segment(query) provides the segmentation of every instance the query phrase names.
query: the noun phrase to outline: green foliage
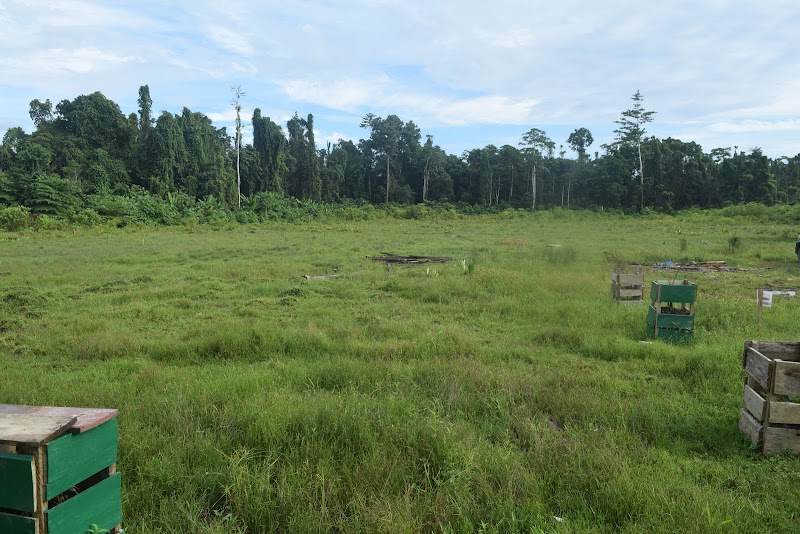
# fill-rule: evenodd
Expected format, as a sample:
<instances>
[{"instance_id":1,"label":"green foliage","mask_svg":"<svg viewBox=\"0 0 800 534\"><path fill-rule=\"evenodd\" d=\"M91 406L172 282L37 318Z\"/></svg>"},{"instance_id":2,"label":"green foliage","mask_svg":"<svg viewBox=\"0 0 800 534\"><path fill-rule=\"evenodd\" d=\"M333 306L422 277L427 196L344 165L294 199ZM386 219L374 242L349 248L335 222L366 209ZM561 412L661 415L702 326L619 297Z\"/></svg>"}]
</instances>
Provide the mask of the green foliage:
<instances>
[{"instance_id":1,"label":"green foliage","mask_svg":"<svg viewBox=\"0 0 800 534\"><path fill-rule=\"evenodd\" d=\"M73 214L70 218L70 222L80 226L88 226L88 227L101 225L104 220L97 211L90 208L86 208Z\"/></svg>"},{"instance_id":2,"label":"green foliage","mask_svg":"<svg viewBox=\"0 0 800 534\"><path fill-rule=\"evenodd\" d=\"M647 137L644 126L652 120L653 112L644 110L642 94L635 92L631 109L624 111L617 122L617 140L592 158L588 151L594 139L586 128L576 128L565 142L577 153L578 160L570 159L544 131L534 128L522 135L522 147L488 145L450 156L427 135L423 145L420 127L393 114L383 118L367 113L362 122L367 137L357 142L341 140L320 150L315 141L313 115L291 117L285 131L256 108L252 116L253 144L234 151L225 128L216 128L207 116L185 108L153 117L153 102L147 84L139 88L139 114L124 115L119 106L98 92L53 104L48 100L33 99L29 111L37 130L30 135L20 128L9 128L0 147L0 205L26 204L36 213L65 216L90 205L62 201L65 191L53 191L53 184L36 185L40 178L56 176L75 184L78 195L120 194L134 184L159 198L179 193L198 201L212 197L229 208L238 205L236 154L240 156L242 194L248 198L264 193L286 194L302 202L368 201L376 205L457 202L475 206L475 213L534 207L538 210L586 208L634 213L656 212L673 214L692 207L710 208L751 204L781 207L781 220L800 222L800 155L770 159L758 148L745 152L718 147L706 154L697 142ZM302 215L284 205L294 221L326 214L306 205ZM198 218L198 214L178 208L179 219ZM161 213L156 218L176 225L174 214ZM427 216L422 209L411 208L407 217ZM253 222L250 214L238 214L228 218ZM763 216L758 207L741 210Z\"/></svg>"},{"instance_id":3,"label":"green foliage","mask_svg":"<svg viewBox=\"0 0 800 534\"><path fill-rule=\"evenodd\" d=\"M11 206L13 207L0 208L0 228L10 232L17 232L30 226L30 212L29 208L22 206Z\"/></svg>"}]
</instances>

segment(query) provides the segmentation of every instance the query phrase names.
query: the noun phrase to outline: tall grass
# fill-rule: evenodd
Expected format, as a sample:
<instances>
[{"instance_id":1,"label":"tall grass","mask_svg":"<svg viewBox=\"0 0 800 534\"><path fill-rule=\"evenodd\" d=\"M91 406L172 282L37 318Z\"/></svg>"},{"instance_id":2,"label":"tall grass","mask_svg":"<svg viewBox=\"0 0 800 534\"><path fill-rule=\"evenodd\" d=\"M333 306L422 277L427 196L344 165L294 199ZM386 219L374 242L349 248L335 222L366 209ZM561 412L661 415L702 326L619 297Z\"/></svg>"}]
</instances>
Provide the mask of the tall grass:
<instances>
[{"instance_id":1,"label":"tall grass","mask_svg":"<svg viewBox=\"0 0 800 534\"><path fill-rule=\"evenodd\" d=\"M412 532L644 532L688 531L791 532L799 526L800 471L794 457L761 458L736 428L741 400L740 350L745 339L795 339L798 302L783 298L755 325L755 294L757 287L797 287L800 271L792 259L791 227L704 215L643 218L567 213L557 214L408 219L160 229L95 229L48 233L0 234L0 402L120 408L120 459L126 532L253 532L283 531ZM610 301L610 272L617 263L654 263L681 258L727 260L750 271L677 274L699 283L695 338L688 344L646 343L645 308L618 306ZM387 268L370 257L385 252L452 256L453 262L436 266L436 277L422 268ZM676 273L645 269L646 281L671 277ZM730 252L728 236L737 234L747 246ZM337 274L332 279L304 280L305 275ZM466 275L461 258L475 266Z\"/></svg>"}]
</instances>

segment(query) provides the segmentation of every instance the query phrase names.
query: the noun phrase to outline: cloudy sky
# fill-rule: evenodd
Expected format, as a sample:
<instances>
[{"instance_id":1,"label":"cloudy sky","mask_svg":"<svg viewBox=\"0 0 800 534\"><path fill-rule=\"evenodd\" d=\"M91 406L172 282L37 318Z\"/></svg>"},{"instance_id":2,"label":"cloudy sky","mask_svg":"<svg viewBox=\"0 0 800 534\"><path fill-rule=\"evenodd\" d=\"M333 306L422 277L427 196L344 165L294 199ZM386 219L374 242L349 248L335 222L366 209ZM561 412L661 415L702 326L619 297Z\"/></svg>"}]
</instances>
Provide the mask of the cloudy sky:
<instances>
[{"instance_id":1,"label":"cloudy sky","mask_svg":"<svg viewBox=\"0 0 800 534\"><path fill-rule=\"evenodd\" d=\"M256 107L281 125L294 114L314 113L318 144L367 136L358 124L366 113L412 120L450 154L491 145L518 144L523 133L535 127L544 130L559 146L575 128L588 127L596 140L590 151L613 139L614 123L639 89L646 109L657 112L648 134L699 142L706 152L718 147L761 148L772 157L800 154L800 3L796 0L671 0L657 3L621 0L492 0L378 0L180 1L0 0L0 134L15 125L32 131L27 105L34 98L56 102L99 90L120 105L125 114L137 111L138 87L149 84L155 113L165 110L178 114L184 106L209 115L219 127L232 125L231 86L242 86L244 116L248 121Z\"/></svg>"}]
</instances>

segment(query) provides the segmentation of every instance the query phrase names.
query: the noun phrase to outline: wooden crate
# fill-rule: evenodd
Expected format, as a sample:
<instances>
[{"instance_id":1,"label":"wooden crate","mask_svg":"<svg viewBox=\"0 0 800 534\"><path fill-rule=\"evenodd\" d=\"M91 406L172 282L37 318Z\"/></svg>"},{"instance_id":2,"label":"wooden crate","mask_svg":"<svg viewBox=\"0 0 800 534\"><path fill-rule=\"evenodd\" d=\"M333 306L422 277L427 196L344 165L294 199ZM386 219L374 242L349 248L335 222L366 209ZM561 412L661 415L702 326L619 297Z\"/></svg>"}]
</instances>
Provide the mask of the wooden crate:
<instances>
[{"instance_id":1,"label":"wooden crate","mask_svg":"<svg viewBox=\"0 0 800 534\"><path fill-rule=\"evenodd\" d=\"M93 525L111 532L119 532L122 519L121 500L121 476L116 470L118 433L116 410L28 406L0 404L0 534L69 534L87 532Z\"/></svg>"},{"instance_id":2,"label":"wooden crate","mask_svg":"<svg viewBox=\"0 0 800 534\"><path fill-rule=\"evenodd\" d=\"M800 454L800 342L747 341L744 346L742 363L746 374L744 389L744 406L740 413L739 427L764 454L777 454L787 450Z\"/></svg>"},{"instance_id":3,"label":"wooden crate","mask_svg":"<svg viewBox=\"0 0 800 534\"><path fill-rule=\"evenodd\" d=\"M648 310L647 321L648 330L653 338L658 338L667 341L686 341L690 339L694 330L694 309L697 292L697 285L687 280L672 281L664 280L656 280L651 283L650 295L651 303Z\"/></svg>"},{"instance_id":4,"label":"wooden crate","mask_svg":"<svg viewBox=\"0 0 800 534\"><path fill-rule=\"evenodd\" d=\"M612 283L611 287L612 297L616 302L623 304L638 305L643 303L643 296L644 276L640 273L627 273L615 271L612 274Z\"/></svg>"}]
</instances>

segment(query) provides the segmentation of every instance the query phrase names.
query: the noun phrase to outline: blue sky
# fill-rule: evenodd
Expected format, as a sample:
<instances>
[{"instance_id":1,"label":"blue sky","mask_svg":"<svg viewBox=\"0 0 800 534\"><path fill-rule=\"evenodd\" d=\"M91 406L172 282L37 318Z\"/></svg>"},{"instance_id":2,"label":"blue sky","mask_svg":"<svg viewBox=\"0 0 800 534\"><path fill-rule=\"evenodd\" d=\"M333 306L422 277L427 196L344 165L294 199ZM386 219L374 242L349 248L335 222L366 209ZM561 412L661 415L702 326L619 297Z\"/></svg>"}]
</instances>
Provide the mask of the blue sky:
<instances>
[{"instance_id":1,"label":"blue sky","mask_svg":"<svg viewBox=\"0 0 800 534\"><path fill-rule=\"evenodd\" d=\"M240 85L245 92L243 114L248 123L255 107L283 126L292 115L314 113L317 143L365 137L360 121L366 113L412 120L449 154L491 145L518 144L523 133L535 127L544 130L559 146L575 128L587 127L595 137L591 152L613 139L614 123L639 89L646 109L657 111L648 134L698 142L706 152L718 147L761 148L772 158L800 154L800 4L795 0L702 0L653 3L622 0L575 1L505 0L350 0L227 2L201 0L179 1L0 0L0 134L13 126L33 129L27 111L32 98L56 102L99 90L120 105L125 114L137 111L138 86L149 84L154 111L180 112L183 106L206 114L219 126L232 126L231 86Z\"/></svg>"}]
</instances>

